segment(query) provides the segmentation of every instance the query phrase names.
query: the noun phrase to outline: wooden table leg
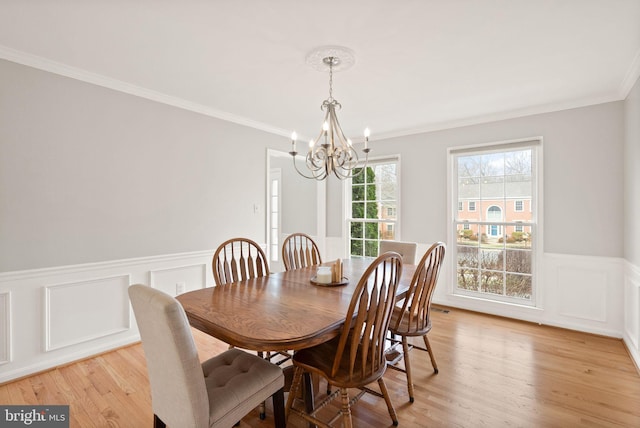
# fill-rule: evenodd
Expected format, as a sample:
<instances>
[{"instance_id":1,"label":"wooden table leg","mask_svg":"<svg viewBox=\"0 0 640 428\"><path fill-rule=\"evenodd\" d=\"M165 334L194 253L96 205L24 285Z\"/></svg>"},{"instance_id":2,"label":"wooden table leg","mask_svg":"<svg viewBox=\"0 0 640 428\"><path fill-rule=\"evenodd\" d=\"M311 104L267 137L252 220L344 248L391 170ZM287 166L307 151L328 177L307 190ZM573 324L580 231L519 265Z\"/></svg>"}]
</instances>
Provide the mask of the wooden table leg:
<instances>
[{"instance_id":1,"label":"wooden table leg","mask_svg":"<svg viewBox=\"0 0 640 428\"><path fill-rule=\"evenodd\" d=\"M303 376L303 389L305 408L305 412L309 413L313 412L314 408L314 393L313 382L311 376L308 372L305 372ZM315 427L315 424L309 423L309 428Z\"/></svg>"}]
</instances>

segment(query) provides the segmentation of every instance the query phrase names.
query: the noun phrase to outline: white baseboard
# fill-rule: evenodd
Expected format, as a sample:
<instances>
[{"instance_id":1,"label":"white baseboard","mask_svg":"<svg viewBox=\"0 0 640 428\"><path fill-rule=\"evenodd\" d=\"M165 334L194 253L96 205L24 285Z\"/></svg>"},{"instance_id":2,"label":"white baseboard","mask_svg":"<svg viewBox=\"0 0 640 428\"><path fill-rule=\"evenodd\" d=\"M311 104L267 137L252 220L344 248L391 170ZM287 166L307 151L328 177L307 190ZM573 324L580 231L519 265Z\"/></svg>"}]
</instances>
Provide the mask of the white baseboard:
<instances>
[{"instance_id":1,"label":"white baseboard","mask_svg":"<svg viewBox=\"0 0 640 428\"><path fill-rule=\"evenodd\" d=\"M626 261L625 266L624 295L624 341L639 371L640 371L640 268Z\"/></svg>"}]
</instances>

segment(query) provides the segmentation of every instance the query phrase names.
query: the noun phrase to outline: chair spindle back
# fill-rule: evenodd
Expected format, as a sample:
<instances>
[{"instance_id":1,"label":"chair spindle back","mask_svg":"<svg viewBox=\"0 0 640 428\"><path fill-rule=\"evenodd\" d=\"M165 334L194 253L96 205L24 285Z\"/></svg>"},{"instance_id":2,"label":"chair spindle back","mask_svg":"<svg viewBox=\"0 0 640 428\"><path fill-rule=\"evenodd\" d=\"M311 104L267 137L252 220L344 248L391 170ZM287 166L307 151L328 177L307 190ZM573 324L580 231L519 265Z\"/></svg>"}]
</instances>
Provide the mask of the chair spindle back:
<instances>
[{"instance_id":1,"label":"chair spindle back","mask_svg":"<svg viewBox=\"0 0 640 428\"><path fill-rule=\"evenodd\" d=\"M288 236L283 243L282 250L282 257L286 271L317 265L322 263L320 253L316 244L311 237L303 233L295 233Z\"/></svg>"},{"instance_id":2,"label":"chair spindle back","mask_svg":"<svg viewBox=\"0 0 640 428\"><path fill-rule=\"evenodd\" d=\"M269 275L269 270L267 258L261 247L255 242L249 239L243 238L233 238L222 243L218 248L214 254L212 263L213 275L216 285L221 285Z\"/></svg>"},{"instance_id":3,"label":"chair spindle back","mask_svg":"<svg viewBox=\"0 0 640 428\"><path fill-rule=\"evenodd\" d=\"M332 377L337 373L344 354L348 353L348 370L350 379L354 376L356 370L360 370L356 377L365 378L370 377L373 381L380 376L386 368L386 362L384 354L385 344L385 339L395 301L396 291L402 272L402 258L400 254L392 252L388 252L381 255L370 265L361 278L353 293L351 302L346 315L346 320L354 320L350 323L346 322L342 331L332 369Z\"/></svg>"},{"instance_id":4,"label":"chair spindle back","mask_svg":"<svg viewBox=\"0 0 640 428\"><path fill-rule=\"evenodd\" d=\"M395 325L391 326L393 330L401 331L405 330L412 333L419 333L428 330L430 318L431 301L440 272L445 253L446 245L442 242L435 242L427 251L420 261L415 272L409 289L401 307L401 315L395 321Z\"/></svg>"}]
</instances>

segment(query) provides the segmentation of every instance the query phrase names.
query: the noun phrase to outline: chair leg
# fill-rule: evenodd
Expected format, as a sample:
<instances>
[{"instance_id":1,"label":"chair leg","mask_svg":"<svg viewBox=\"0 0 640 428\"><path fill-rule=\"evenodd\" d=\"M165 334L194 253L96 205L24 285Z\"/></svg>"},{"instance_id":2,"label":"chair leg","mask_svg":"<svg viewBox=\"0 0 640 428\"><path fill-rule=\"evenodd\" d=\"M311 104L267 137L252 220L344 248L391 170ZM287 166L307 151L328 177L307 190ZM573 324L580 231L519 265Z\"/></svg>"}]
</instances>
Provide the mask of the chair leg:
<instances>
[{"instance_id":1,"label":"chair leg","mask_svg":"<svg viewBox=\"0 0 640 428\"><path fill-rule=\"evenodd\" d=\"M408 340L406 336L402 336L402 340L403 354L407 384L409 396L409 400L412 404L414 401L414 389L412 379L412 375L410 361L409 353Z\"/></svg>"},{"instance_id":2,"label":"chair leg","mask_svg":"<svg viewBox=\"0 0 640 428\"><path fill-rule=\"evenodd\" d=\"M436 361L434 355L433 350L428 339L427 335L424 335L423 338L425 345L430 357L432 365L434 369L434 373L437 374L439 373Z\"/></svg>"},{"instance_id":3,"label":"chair leg","mask_svg":"<svg viewBox=\"0 0 640 428\"><path fill-rule=\"evenodd\" d=\"M288 419L294 401L299 389L302 378L303 373L303 369L299 367L295 367L294 373L289 393L286 405L285 412L286 418Z\"/></svg>"},{"instance_id":4,"label":"chair leg","mask_svg":"<svg viewBox=\"0 0 640 428\"><path fill-rule=\"evenodd\" d=\"M259 406L259 416L260 420L264 420L266 417L266 407L264 402L261 402ZM264 353L261 351L260 351L256 353L259 357L264 359ZM269 354L270 353L267 353L267 357Z\"/></svg>"},{"instance_id":5,"label":"chair leg","mask_svg":"<svg viewBox=\"0 0 640 428\"><path fill-rule=\"evenodd\" d=\"M305 409L308 413L312 413L314 409L314 398L313 383L311 378L311 374L306 371L303 375L303 385L304 391L303 395L305 404Z\"/></svg>"},{"instance_id":6,"label":"chair leg","mask_svg":"<svg viewBox=\"0 0 640 428\"><path fill-rule=\"evenodd\" d=\"M380 377L378 380L379 387L383 396L389 412L391 418L394 426L398 426L398 421L396 413L392 403L385 383L383 377Z\"/></svg>"},{"instance_id":7,"label":"chair leg","mask_svg":"<svg viewBox=\"0 0 640 428\"><path fill-rule=\"evenodd\" d=\"M277 428L283 428L286 426L286 422L284 402L284 389L282 388L272 395L275 426Z\"/></svg>"},{"instance_id":8,"label":"chair leg","mask_svg":"<svg viewBox=\"0 0 640 428\"><path fill-rule=\"evenodd\" d=\"M352 418L350 408L350 401L347 388L340 388L341 400L341 410L343 422L343 428L352 428Z\"/></svg>"},{"instance_id":9,"label":"chair leg","mask_svg":"<svg viewBox=\"0 0 640 428\"><path fill-rule=\"evenodd\" d=\"M154 428L166 428L166 424L155 414L154 415Z\"/></svg>"},{"instance_id":10,"label":"chair leg","mask_svg":"<svg viewBox=\"0 0 640 428\"><path fill-rule=\"evenodd\" d=\"M266 419L266 407L264 402L262 402L259 406L259 416L260 420L262 420Z\"/></svg>"}]
</instances>

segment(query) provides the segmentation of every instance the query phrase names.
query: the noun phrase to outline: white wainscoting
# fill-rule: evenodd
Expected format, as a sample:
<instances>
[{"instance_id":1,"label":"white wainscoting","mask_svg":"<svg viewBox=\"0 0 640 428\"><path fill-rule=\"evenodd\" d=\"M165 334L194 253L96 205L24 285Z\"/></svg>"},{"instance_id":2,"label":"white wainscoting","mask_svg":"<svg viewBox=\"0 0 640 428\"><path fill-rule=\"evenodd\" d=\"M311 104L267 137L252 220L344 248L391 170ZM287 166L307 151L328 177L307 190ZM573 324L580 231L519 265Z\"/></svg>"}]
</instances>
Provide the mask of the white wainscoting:
<instances>
[{"instance_id":1,"label":"white wainscoting","mask_svg":"<svg viewBox=\"0 0 640 428\"><path fill-rule=\"evenodd\" d=\"M122 275L68 283L45 286L45 351L50 352L64 347L91 341L117 333L127 331L130 327L130 318L129 301L127 297L127 289L130 284L130 275Z\"/></svg>"},{"instance_id":2,"label":"white wainscoting","mask_svg":"<svg viewBox=\"0 0 640 428\"><path fill-rule=\"evenodd\" d=\"M11 295L9 291L0 292L0 365L2 365L10 362L11 358L11 304L10 306Z\"/></svg>"},{"instance_id":3,"label":"white wainscoting","mask_svg":"<svg viewBox=\"0 0 640 428\"><path fill-rule=\"evenodd\" d=\"M442 274L433 301L440 304L543 324L614 337L622 338L623 326L623 259L615 258L571 255L545 253L539 263L539 276L537 286L537 307L492 302L452 294L454 277L450 259L445 262L447 266Z\"/></svg>"},{"instance_id":4,"label":"white wainscoting","mask_svg":"<svg viewBox=\"0 0 640 428\"><path fill-rule=\"evenodd\" d=\"M0 273L0 383L103 352L138 341L139 336L127 294L127 288L133 283L143 283L176 296L178 287L188 291L213 285L210 263L214 250L178 254L15 272Z\"/></svg>"},{"instance_id":5,"label":"white wainscoting","mask_svg":"<svg viewBox=\"0 0 640 428\"><path fill-rule=\"evenodd\" d=\"M138 341L139 337L126 292L127 287L134 283L145 283L175 296L178 284L187 291L213 285L210 263L214 249L199 252L7 273L0 274L0 383L103 352ZM446 261L434 299L435 303L588 332L623 338L635 361L640 367L640 269L620 259L552 254L544 254L540 264L540 305L536 308L483 302L450 294L450 260ZM339 238L327 238L325 260L346 257L343 241ZM419 250L423 252L429 245L419 243Z\"/></svg>"},{"instance_id":6,"label":"white wainscoting","mask_svg":"<svg viewBox=\"0 0 640 428\"><path fill-rule=\"evenodd\" d=\"M636 366L640 371L640 268L626 261L625 268L624 295L624 341L631 355L635 362Z\"/></svg>"}]
</instances>

